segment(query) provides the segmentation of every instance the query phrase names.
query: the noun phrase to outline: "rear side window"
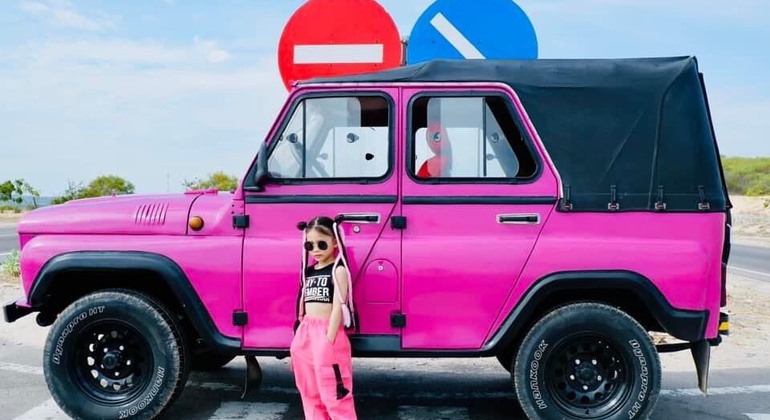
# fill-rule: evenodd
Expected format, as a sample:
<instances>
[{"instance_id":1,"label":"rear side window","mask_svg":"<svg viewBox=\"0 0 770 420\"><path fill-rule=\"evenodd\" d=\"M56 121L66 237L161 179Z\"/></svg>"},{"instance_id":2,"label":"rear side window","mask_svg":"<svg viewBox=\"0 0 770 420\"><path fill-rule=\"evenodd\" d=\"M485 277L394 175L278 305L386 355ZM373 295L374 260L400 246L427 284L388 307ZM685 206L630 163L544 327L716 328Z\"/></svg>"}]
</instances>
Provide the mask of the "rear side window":
<instances>
[{"instance_id":1,"label":"rear side window","mask_svg":"<svg viewBox=\"0 0 770 420\"><path fill-rule=\"evenodd\" d=\"M328 179L381 179L389 172L391 132L390 123L390 104L385 98L377 96L309 98L299 102L271 153L268 162L269 170L275 180Z\"/></svg>"},{"instance_id":2,"label":"rear side window","mask_svg":"<svg viewBox=\"0 0 770 420\"><path fill-rule=\"evenodd\" d=\"M486 179L529 179L536 173L536 163L510 111L505 98L497 96L460 97L454 96L425 96L415 100L411 108L411 174L417 179L449 179L475 181Z\"/></svg>"}]
</instances>

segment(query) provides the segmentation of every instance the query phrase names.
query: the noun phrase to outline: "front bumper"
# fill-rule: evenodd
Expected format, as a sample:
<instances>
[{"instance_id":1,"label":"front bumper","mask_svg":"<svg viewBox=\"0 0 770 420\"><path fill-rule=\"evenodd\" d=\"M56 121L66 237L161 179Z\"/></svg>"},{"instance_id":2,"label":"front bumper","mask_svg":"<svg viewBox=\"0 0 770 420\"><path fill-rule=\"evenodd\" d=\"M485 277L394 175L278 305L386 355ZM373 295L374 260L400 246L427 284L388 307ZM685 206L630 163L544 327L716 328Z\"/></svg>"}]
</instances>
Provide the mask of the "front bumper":
<instances>
[{"instance_id":1,"label":"front bumper","mask_svg":"<svg viewBox=\"0 0 770 420\"><path fill-rule=\"evenodd\" d=\"M17 300L13 302L3 306L3 310L4 318L7 323L13 322L35 311L31 308L26 306L21 306Z\"/></svg>"}]
</instances>

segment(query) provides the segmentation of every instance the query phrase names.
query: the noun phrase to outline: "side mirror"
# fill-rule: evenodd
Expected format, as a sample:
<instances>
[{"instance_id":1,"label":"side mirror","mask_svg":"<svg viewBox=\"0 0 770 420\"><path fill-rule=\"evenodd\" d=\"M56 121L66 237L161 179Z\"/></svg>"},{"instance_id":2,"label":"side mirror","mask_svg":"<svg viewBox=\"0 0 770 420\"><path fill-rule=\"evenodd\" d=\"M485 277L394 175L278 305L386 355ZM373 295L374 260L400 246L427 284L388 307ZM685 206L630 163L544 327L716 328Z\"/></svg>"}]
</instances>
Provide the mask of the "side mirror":
<instances>
[{"instance_id":1,"label":"side mirror","mask_svg":"<svg viewBox=\"0 0 770 420\"><path fill-rule=\"evenodd\" d=\"M263 142L260 147L257 158L257 165L256 170L254 174L254 183L256 191L264 191L264 186L270 178L270 174L268 168L267 145Z\"/></svg>"}]
</instances>

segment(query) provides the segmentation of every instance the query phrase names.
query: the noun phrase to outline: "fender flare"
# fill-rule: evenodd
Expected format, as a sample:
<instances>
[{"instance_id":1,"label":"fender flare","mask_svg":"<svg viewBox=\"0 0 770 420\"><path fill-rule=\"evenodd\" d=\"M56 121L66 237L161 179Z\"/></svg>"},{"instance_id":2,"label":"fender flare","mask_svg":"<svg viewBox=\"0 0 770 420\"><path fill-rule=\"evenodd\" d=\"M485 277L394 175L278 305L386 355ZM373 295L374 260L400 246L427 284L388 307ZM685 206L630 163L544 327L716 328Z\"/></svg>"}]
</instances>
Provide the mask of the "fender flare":
<instances>
[{"instance_id":1,"label":"fender flare","mask_svg":"<svg viewBox=\"0 0 770 420\"><path fill-rule=\"evenodd\" d=\"M658 288L647 278L635 272L620 270L616 271L575 271L554 273L546 276L535 282L525 293L497 330L484 345L482 353L494 354L501 349L509 348L516 338L532 319L541 317L546 314L535 313L536 308L550 296L556 293L568 291L621 291L630 292L640 300L666 332L677 338L688 341L698 341L704 339L709 316L709 310L689 310L676 308L672 306Z\"/></svg>"},{"instance_id":2,"label":"fender flare","mask_svg":"<svg viewBox=\"0 0 770 420\"><path fill-rule=\"evenodd\" d=\"M45 264L36 277L27 301L35 310L39 310L45 306L49 297L49 293L59 275L66 272L95 270L116 272L137 270L150 271L156 274L174 294L184 312L194 327L205 341L218 351L231 353L241 351L241 338L225 336L218 330L206 308L183 271L174 261L160 254L137 251L79 251L56 255Z\"/></svg>"}]
</instances>

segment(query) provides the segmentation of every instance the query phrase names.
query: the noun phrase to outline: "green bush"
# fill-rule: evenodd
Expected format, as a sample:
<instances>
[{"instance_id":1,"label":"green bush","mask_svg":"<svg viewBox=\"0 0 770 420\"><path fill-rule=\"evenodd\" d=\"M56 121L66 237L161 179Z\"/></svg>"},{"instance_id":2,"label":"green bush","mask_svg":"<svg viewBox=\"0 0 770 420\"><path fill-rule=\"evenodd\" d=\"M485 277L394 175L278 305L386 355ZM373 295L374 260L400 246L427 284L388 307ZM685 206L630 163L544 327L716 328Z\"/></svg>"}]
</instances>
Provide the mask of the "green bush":
<instances>
[{"instance_id":1,"label":"green bush","mask_svg":"<svg viewBox=\"0 0 770 420\"><path fill-rule=\"evenodd\" d=\"M770 194L770 158L756 158L734 157L727 158L723 156L722 161L728 190L730 194L757 196Z\"/></svg>"},{"instance_id":2,"label":"green bush","mask_svg":"<svg viewBox=\"0 0 770 420\"><path fill-rule=\"evenodd\" d=\"M20 273L20 264L19 266L20 250L14 250L6 259L4 263L0 267L0 271L8 275L15 277L19 277Z\"/></svg>"},{"instance_id":3,"label":"green bush","mask_svg":"<svg viewBox=\"0 0 770 420\"><path fill-rule=\"evenodd\" d=\"M14 205L0 205L0 213L7 212L19 213L23 210L19 207Z\"/></svg>"},{"instance_id":4,"label":"green bush","mask_svg":"<svg viewBox=\"0 0 770 420\"><path fill-rule=\"evenodd\" d=\"M76 184L69 180L68 187L62 195L52 200L52 204L62 204L68 201L78 199L99 197L113 195L118 195L133 194L135 190L134 184L120 177L112 175L104 175L96 178L90 182L87 186L83 187L82 183Z\"/></svg>"}]
</instances>

